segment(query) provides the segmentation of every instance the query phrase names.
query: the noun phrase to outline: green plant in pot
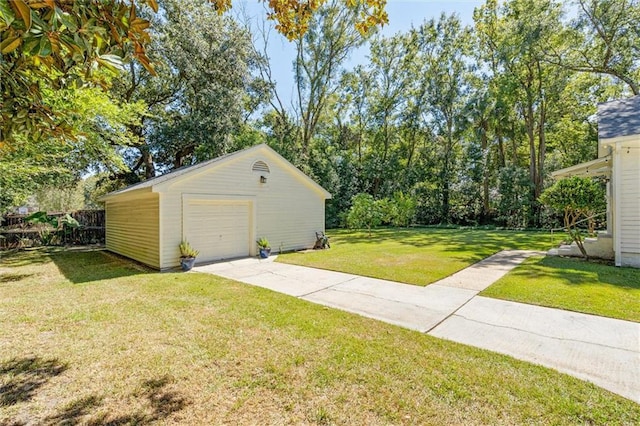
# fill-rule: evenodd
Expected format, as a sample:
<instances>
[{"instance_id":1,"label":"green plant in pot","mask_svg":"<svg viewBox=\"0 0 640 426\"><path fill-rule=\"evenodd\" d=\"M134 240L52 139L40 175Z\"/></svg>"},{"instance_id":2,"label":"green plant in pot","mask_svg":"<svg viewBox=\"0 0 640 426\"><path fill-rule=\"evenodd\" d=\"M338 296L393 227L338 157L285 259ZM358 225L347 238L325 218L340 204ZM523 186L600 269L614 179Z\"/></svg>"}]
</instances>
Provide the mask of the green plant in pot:
<instances>
[{"instance_id":1,"label":"green plant in pot","mask_svg":"<svg viewBox=\"0 0 640 426\"><path fill-rule=\"evenodd\" d=\"M182 271L188 271L192 269L194 265L196 257L199 253L199 251L193 248L188 241L184 240L179 245L181 256L181 260L180 260Z\"/></svg>"},{"instance_id":2,"label":"green plant in pot","mask_svg":"<svg viewBox=\"0 0 640 426\"><path fill-rule=\"evenodd\" d=\"M257 240L257 246L258 244L260 258L268 258L271 252L269 241L264 237L261 238Z\"/></svg>"}]
</instances>

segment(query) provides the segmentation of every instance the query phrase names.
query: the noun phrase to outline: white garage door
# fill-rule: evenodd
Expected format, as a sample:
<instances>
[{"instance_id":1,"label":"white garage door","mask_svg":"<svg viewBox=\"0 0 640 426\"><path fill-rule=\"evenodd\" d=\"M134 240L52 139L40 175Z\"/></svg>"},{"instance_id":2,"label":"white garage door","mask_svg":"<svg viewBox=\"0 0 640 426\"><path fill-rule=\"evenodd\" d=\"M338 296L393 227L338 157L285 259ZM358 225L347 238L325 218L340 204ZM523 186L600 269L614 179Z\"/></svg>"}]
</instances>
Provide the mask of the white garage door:
<instances>
[{"instance_id":1,"label":"white garage door","mask_svg":"<svg viewBox=\"0 0 640 426\"><path fill-rule=\"evenodd\" d=\"M185 208L183 229L185 233L185 237L195 249L201 251L196 261L200 263L249 255L250 245L250 203L234 201L215 201L189 200Z\"/></svg>"}]
</instances>

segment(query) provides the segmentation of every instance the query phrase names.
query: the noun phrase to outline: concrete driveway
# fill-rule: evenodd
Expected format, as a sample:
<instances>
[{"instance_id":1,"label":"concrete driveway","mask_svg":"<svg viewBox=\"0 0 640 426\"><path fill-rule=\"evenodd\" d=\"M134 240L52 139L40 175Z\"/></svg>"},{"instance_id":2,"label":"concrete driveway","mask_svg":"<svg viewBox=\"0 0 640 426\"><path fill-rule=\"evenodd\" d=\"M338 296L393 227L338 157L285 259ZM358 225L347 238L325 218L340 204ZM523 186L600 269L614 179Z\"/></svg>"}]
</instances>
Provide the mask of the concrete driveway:
<instances>
[{"instance_id":1,"label":"concrete driveway","mask_svg":"<svg viewBox=\"0 0 640 426\"><path fill-rule=\"evenodd\" d=\"M264 260L249 258L196 267L194 271L210 273L265 288L316 303L354 313L429 334L438 337L501 353L558 370L590 382L640 403L640 324L636 323L482 297L476 295L529 256L539 253L528 251L503 251L444 279L425 287L404 284L343 273L273 262L274 257Z\"/></svg>"}]
</instances>

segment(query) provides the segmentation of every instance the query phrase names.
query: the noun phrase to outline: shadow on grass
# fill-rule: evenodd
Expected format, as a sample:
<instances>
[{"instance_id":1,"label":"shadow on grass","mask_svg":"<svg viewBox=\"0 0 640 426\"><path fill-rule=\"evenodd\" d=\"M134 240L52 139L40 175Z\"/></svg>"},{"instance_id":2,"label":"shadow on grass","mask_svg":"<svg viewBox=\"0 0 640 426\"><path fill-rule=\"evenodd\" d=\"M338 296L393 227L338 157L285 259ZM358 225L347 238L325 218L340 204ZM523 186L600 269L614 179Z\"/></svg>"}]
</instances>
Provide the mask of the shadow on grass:
<instances>
[{"instance_id":1,"label":"shadow on grass","mask_svg":"<svg viewBox=\"0 0 640 426\"><path fill-rule=\"evenodd\" d=\"M516 269L512 273L523 278L533 279L544 276L551 277L562 281L570 285L601 284L605 284L628 289L640 289L640 269L615 267L611 265L587 261L581 259L577 259L547 256Z\"/></svg>"},{"instance_id":2,"label":"shadow on grass","mask_svg":"<svg viewBox=\"0 0 640 426\"><path fill-rule=\"evenodd\" d=\"M52 253L49 257L55 264L63 275L73 283L78 284L123 277L135 275L144 274L151 272L149 268L130 260L103 250L93 250L91 251L67 251Z\"/></svg>"},{"instance_id":3,"label":"shadow on grass","mask_svg":"<svg viewBox=\"0 0 640 426\"><path fill-rule=\"evenodd\" d=\"M84 417L90 414L102 404L102 399L95 396L89 396L78 399L67 405L62 411L55 415L48 417L45 424L50 425L76 425L82 423Z\"/></svg>"},{"instance_id":4,"label":"shadow on grass","mask_svg":"<svg viewBox=\"0 0 640 426\"><path fill-rule=\"evenodd\" d=\"M0 259L2 266L9 267L18 267L32 265L43 264L50 261L49 255L52 250L47 247L40 247L34 249L20 250L0 251Z\"/></svg>"},{"instance_id":5,"label":"shadow on grass","mask_svg":"<svg viewBox=\"0 0 640 426\"><path fill-rule=\"evenodd\" d=\"M15 282L28 278L34 275L35 274L0 274L0 284L4 283Z\"/></svg>"},{"instance_id":6,"label":"shadow on grass","mask_svg":"<svg viewBox=\"0 0 640 426\"><path fill-rule=\"evenodd\" d=\"M166 388L171 384L170 378L165 376L157 379L148 380L142 384L143 391L135 397L144 399L150 408L146 410L140 410L130 414L119 415L115 417L104 414L87 420L87 418L102 405L102 399L95 396L89 396L81 398L69 404L58 413L47 418L45 424L50 426L57 425L71 425L84 424L94 426L143 425L161 422L188 405L188 402L177 393Z\"/></svg>"},{"instance_id":7,"label":"shadow on grass","mask_svg":"<svg viewBox=\"0 0 640 426\"><path fill-rule=\"evenodd\" d=\"M68 368L66 364L56 359L43 359L39 357L25 357L27 358L13 359L0 364L0 407L5 406L10 406L22 402L28 401L33 397L40 387L44 385L50 378L60 375Z\"/></svg>"}]
</instances>

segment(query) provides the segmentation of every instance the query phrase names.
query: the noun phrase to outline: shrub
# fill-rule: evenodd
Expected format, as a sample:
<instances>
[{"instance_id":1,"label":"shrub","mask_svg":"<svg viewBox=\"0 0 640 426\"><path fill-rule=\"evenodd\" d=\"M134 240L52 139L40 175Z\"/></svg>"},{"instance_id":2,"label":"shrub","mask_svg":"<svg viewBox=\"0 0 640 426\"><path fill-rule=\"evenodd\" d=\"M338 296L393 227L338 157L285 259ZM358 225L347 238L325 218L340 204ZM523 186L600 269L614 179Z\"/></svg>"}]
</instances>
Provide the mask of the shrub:
<instances>
[{"instance_id":1,"label":"shrub","mask_svg":"<svg viewBox=\"0 0 640 426\"><path fill-rule=\"evenodd\" d=\"M384 214L381 201L376 201L370 194L361 193L356 195L352 199L352 205L347 217L347 223L349 228L366 228L371 236L371 228L378 226L382 223Z\"/></svg>"},{"instance_id":2,"label":"shrub","mask_svg":"<svg viewBox=\"0 0 640 426\"><path fill-rule=\"evenodd\" d=\"M589 259L583 244L582 234L580 230L577 226L581 218L590 218L596 214L606 209L606 199L605 192L600 183L588 178L575 176L558 181L544 192L540 197L540 202L546 205L552 209L563 213L564 225L567 231L571 236L580 250L584 257Z\"/></svg>"}]
</instances>

